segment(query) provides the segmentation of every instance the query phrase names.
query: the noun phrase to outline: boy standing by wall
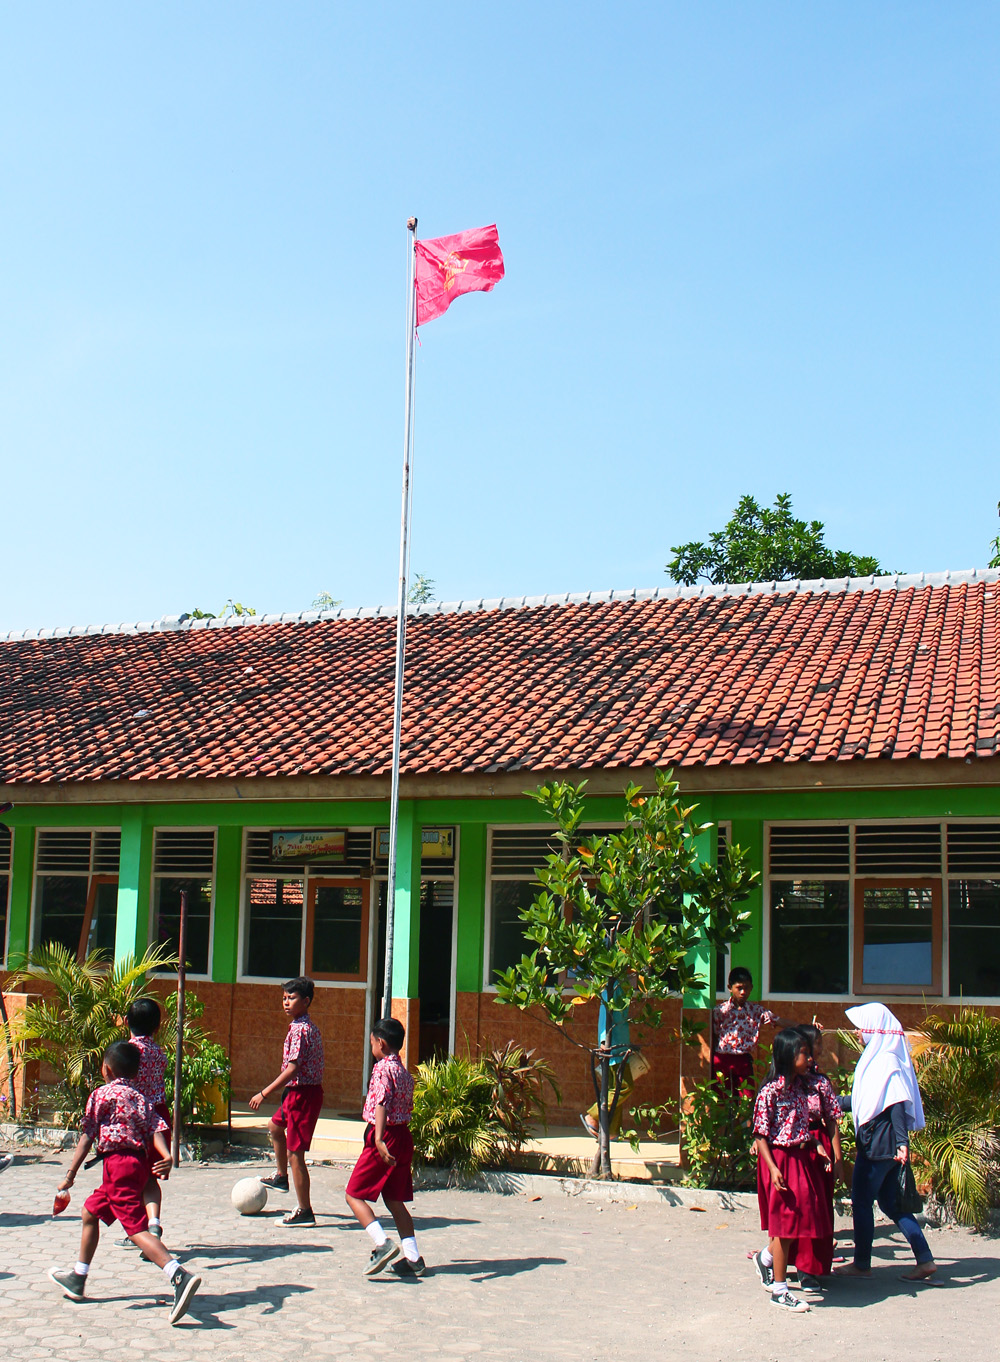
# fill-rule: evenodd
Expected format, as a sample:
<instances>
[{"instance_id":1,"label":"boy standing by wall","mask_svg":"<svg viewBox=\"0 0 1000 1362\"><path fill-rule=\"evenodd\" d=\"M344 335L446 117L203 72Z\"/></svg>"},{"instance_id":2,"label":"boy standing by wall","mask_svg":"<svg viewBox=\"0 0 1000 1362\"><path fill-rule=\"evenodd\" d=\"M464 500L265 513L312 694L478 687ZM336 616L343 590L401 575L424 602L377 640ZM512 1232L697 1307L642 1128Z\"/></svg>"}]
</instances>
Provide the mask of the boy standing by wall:
<instances>
[{"instance_id":1,"label":"boy standing by wall","mask_svg":"<svg viewBox=\"0 0 1000 1362\"><path fill-rule=\"evenodd\" d=\"M405 1030L397 1019L381 1019L371 1031L371 1053L375 1060L363 1113L366 1126L363 1149L344 1192L347 1203L374 1243L365 1275L374 1276L391 1263L396 1275L422 1277L427 1268L418 1251L412 1218L404 1203L413 1201L412 1165L413 1141L409 1126L413 1105L414 1080L402 1064L399 1053L405 1040ZM391 1242L369 1204L381 1196L394 1219L405 1259L394 1264L401 1247Z\"/></svg>"},{"instance_id":2,"label":"boy standing by wall","mask_svg":"<svg viewBox=\"0 0 1000 1362\"><path fill-rule=\"evenodd\" d=\"M268 1127L275 1155L276 1173L259 1181L271 1189L285 1192L289 1190L288 1170L290 1165L293 1186L297 1197L297 1209L282 1219L281 1224L290 1227L316 1226L315 1216L311 1204L310 1178L305 1160L322 1105L324 1056L321 1034L307 1013L314 995L314 983L310 978L298 977L283 984L282 1007L290 1025L283 1047L281 1073L249 1100L250 1109L256 1110L270 1094L284 1085L282 1100Z\"/></svg>"},{"instance_id":3,"label":"boy standing by wall","mask_svg":"<svg viewBox=\"0 0 1000 1362\"><path fill-rule=\"evenodd\" d=\"M186 1271L150 1232L142 1197L150 1170L148 1147L151 1143L160 1157L153 1166L156 1176L166 1179L173 1164L165 1137L166 1123L156 1114L147 1098L131 1085L142 1061L139 1051L130 1042L118 1042L107 1048L101 1070L105 1083L90 1095L81 1127L82 1134L59 1190L68 1192L95 1139L103 1156L103 1183L84 1202L79 1258L72 1270L51 1269L47 1276L72 1300L83 1301L90 1267L99 1242L101 1221L107 1226L116 1220L148 1259L160 1267L175 1293L168 1320L174 1325L186 1312L202 1280Z\"/></svg>"},{"instance_id":4,"label":"boy standing by wall","mask_svg":"<svg viewBox=\"0 0 1000 1362\"><path fill-rule=\"evenodd\" d=\"M736 967L730 971L728 978L730 998L713 1010L713 1044L712 1067L717 1080L732 1092L742 1091L752 1095L755 1091L753 1076L753 1055L762 1025L772 1025L781 1028L792 1026L761 1004L749 1001L753 986L752 973L744 967Z\"/></svg>"}]
</instances>

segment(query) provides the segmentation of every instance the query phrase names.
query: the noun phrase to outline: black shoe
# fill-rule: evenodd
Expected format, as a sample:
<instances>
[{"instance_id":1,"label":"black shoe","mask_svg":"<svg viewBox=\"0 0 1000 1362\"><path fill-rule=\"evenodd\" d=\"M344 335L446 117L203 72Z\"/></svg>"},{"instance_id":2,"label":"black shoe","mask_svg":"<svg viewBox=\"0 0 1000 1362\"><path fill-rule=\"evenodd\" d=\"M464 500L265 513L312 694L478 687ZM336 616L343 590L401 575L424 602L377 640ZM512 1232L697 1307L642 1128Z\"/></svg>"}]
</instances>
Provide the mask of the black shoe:
<instances>
[{"instance_id":1,"label":"black shoe","mask_svg":"<svg viewBox=\"0 0 1000 1362\"><path fill-rule=\"evenodd\" d=\"M823 1291L823 1284L820 1278L812 1274L804 1273L798 1273L798 1285L800 1289L806 1290L815 1293Z\"/></svg>"},{"instance_id":2,"label":"black shoe","mask_svg":"<svg viewBox=\"0 0 1000 1362\"><path fill-rule=\"evenodd\" d=\"M0 1155L0 1173L4 1172L10 1167L14 1160L13 1154L6 1154Z\"/></svg>"},{"instance_id":3,"label":"black shoe","mask_svg":"<svg viewBox=\"0 0 1000 1362\"><path fill-rule=\"evenodd\" d=\"M418 1278L424 1276L427 1270L424 1259L420 1256L416 1261L412 1262L403 1256L391 1264L391 1271L400 1278Z\"/></svg>"},{"instance_id":4,"label":"black shoe","mask_svg":"<svg viewBox=\"0 0 1000 1362\"><path fill-rule=\"evenodd\" d=\"M283 1217L279 1223L284 1226L293 1227L314 1227L316 1223L315 1215L311 1208L305 1209L299 1207L294 1212Z\"/></svg>"},{"instance_id":5,"label":"black shoe","mask_svg":"<svg viewBox=\"0 0 1000 1362\"><path fill-rule=\"evenodd\" d=\"M74 1301L80 1301L84 1300L87 1276L79 1274L73 1270L58 1271L53 1267L47 1274L52 1282L62 1289L65 1296Z\"/></svg>"},{"instance_id":6,"label":"black shoe","mask_svg":"<svg viewBox=\"0 0 1000 1362\"><path fill-rule=\"evenodd\" d=\"M174 1301L169 1313L169 1321L171 1325L175 1324L188 1310L191 1300L202 1283L201 1278L193 1275L182 1268L178 1268L171 1281L174 1291Z\"/></svg>"},{"instance_id":7,"label":"black shoe","mask_svg":"<svg viewBox=\"0 0 1000 1362\"><path fill-rule=\"evenodd\" d=\"M773 1283L773 1268L763 1262L761 1250L753 1255L753 1262L762 1286L769 1289Z\"/></svg>"},{"instance_id":8,"label":"black shoe","mask_svg":"<svg viewBox=\"0 0 1000 1362\"><path fill-rule=\"evenodd\" d=\"M381 1247L373 1249L368 1264L364 1270L364 1275L372 1276L380 1272L400 1255L400 1249L398 1245L388 1240Z\"/></svg>"},{"instance_id":9,"label":"black shoe","mask_svg":"<svg viewBox=\"0 0 1000 1362\"><path fill-rule=\"evenodd\" d=\"M792 1294L789 1290L776 1294L772 1292L771 1303L784 1308L789 1312L802 1313L808 1312L812 1309L808 1304Z\"/></svg>"},{"instance_id":10,"label":"black shoe","mask_svg":"<svg viewBox=\"0 0 1000 1362\"><path fill-rule=\"evenodd\" d=\"M289 1180L287 1175L280 1175L276 1173L267 1177L262 1177L258 1180L262 1185L272 1190L287 1193L289 1190Z\"/></svg>"}]
</instances>

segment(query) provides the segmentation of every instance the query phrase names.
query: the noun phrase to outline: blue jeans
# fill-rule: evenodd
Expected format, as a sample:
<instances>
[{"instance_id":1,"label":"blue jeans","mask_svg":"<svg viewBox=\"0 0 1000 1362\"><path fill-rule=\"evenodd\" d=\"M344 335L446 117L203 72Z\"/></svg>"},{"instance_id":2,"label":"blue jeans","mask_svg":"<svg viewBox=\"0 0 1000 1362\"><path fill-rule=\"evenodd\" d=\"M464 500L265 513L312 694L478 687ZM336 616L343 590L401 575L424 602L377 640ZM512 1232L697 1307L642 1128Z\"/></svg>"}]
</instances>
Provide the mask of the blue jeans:
<instances>
[{"instance_id":1,"label":"blue jeans","mask_svg":"<svg viewBox=\"0 0 1000 1362\"><path fill-rule=\"evenodd\" d=\"M909 1215L899 1216L897 1208L897 1164L895 1160L871 1161L858 1149L852 1179L852 1209L855 1241L854 1264L862 1270L870 1270L874 1228L874 1204L877 1200L882 1212L895 1222L908 1241L918 1265L933 1260L933 1255L915 1219Z\"/></svg>"}]
</instances>

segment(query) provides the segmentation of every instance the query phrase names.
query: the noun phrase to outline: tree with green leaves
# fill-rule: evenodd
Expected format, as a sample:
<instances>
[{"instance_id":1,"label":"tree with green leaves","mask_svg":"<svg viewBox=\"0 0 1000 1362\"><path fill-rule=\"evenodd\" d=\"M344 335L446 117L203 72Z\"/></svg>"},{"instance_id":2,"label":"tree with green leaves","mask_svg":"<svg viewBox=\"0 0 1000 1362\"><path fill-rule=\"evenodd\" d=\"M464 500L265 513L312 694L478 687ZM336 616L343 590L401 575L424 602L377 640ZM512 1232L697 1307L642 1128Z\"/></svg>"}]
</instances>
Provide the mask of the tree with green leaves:
<instances>
[{"instance_id":1,"label":"tree with green leaves","mask_svg":"<svg viewBox=\"0 0 1000 1362\"><path fill-rule=\"evenodd\" d=\"M991 548L993 555L988 565L991 568L1000 568L1000 534L992 541ZM998 513L1000 513L1000 503L998 503Z\"/></svg>"},{"instance_id":2,"label":"tree with green leaves","mask_svg":"<svg viewBox=\"0 0 1000 1362\"><path fill-rule=\"evenodd\" d=\"M418 572L409 590L407 598L409 604L421 604L430 603L435 600L434 591L435 581L424 574Z\"/></svg>"},{"instance_id":3,"label":"tree with green leaves","mask_svg":"<svg viewBox=\"0 0 1000 1362\"><path fill-rule=\"evenodd\" d=\"M711 825L695 823L695 808L683 805L671 773L656 772L656 789L649 794L633 783L625 789L624 828L604 836L586 836L580 831L585 815L584 786L561 782L541 786L532 796L556 823L558 849L536 873L542 890L521 914L525 936L536 948L497 977L499 1001L523 1009L537 1008L550 1023L561 1028L580 1005L597 1001L604 1010L606 1038L630 1020L644 1026L659 1027L665 1002L707 983L691 962L692 951L705 941L720 951L743 934L751 914L739 907L757 880L742 849L731 845L718 866L701 859L695 839ZM588 1049L598 1105L601 1176L611 1177L609 1134L631 1048L600 1037Z\"/></svg>"},{"instance_id":4,"label":"tree with green leaves","mask_svg":"<svg viewBox=\"0 0 1000 1362\"><path fill-rule=\"evenodd\" d=\"M790 493L778 494L773 507L760 506L752 495L743 495L725 528L710 535L708 544L693 541L671 548L674 557L664 569L676 583L693 586L700 578L714 584L827 579L885 574L876 557L856 555L846 550L833 550L824 543L824 524L817 520L807 522L794 518Z\"/></svg>"}]
</instances>

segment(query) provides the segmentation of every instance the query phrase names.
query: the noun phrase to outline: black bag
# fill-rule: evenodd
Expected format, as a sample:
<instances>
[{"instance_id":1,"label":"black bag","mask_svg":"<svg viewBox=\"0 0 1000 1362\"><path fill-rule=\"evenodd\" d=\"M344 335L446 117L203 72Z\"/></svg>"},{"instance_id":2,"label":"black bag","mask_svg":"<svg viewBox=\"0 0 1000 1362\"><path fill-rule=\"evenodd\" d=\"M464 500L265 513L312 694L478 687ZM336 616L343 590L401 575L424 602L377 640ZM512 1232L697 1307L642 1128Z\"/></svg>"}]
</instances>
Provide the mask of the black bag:
<instances>
[{"instance_id":1,"label":"black bag","mask_svg":"<svg viewBox=\"0 0 1000 1362\"><path fill-rule=\"evenodd\" d=\"M897 1178L897 1214L914 1216L922 1212L924 1208L924 1201L917 1189L911 1163L907 1161L898 1165Z\"/></svg>"}]
</instances>

